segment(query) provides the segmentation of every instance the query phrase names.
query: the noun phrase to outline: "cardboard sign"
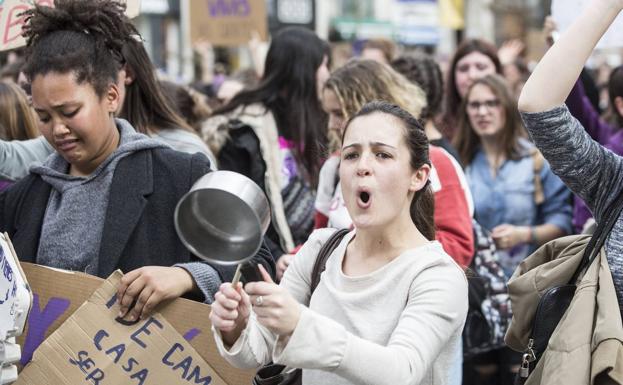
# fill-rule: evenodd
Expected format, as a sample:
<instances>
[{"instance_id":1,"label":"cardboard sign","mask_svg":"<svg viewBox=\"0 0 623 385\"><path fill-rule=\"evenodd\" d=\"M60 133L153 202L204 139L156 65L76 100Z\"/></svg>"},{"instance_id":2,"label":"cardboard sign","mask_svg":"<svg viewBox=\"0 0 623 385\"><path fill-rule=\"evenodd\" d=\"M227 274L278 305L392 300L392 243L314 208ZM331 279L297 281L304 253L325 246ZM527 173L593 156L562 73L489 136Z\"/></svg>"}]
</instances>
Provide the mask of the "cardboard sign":
<instances>
[{"instance_id":1,"label":"cardboard sign","mask_svg":"<svg viewBox=\"0 0 623 385\"><path fill-rule=\"evenodd\" d=\"M4 0L0 5L0 51L18 48L23 46L27 43L21 35L24 19L20 14L26 10L32 8L35 2L41 5L54 7L54 0ZM138 16L140 8L140 0L126 0L126 15L131 18Z\"/></svg>"},{"instance_id":2,"label":"cardboard sign","mask_svg":"<svg viewBox=\"0 0 623 385\"><path fill-rule=\"evenodd\" d=\"M213 46L231 46L246 45L249 41L253 31L257 31L263 41L267 40L268 35L266 5L266 0L192 0L190 4L190 21L191 41L195 42L202 39L207 39Z\"/></svg>"},{"instance_id":3,"label":"cardboard sign","mask_svg":"<svg viewBox=\"0 0 623 385\"><path fill-rule=\"evenodd\" d=\"M556 22L559 32L562 32L567 29L578 16L582 13L584 9L590 5L590 0L552 0L551 14ZM603 49L610 48L616 48L623 47L623 39L620 37L623 36L623 14L620 14L615 20L608 30L599 42L597 48Z\"/></svg>"},{"instance_id":4,"label":"cardboard sign","mask_svg":"<svg viewBox=\"0 0 623 385\"><path fill-rule=\"evenodd\" d=\"M33 292L33 304L24 334L18 341L22 348L22 364L24 365L30 361L35 351L43 341L62 325L105 280L86 274L54 269L22 262L22 266ZM175 332L190 344L227 385L250 384L254 374L254 370L241 370L232 367L219 355L211 332L209 318L210 306L181 298L159 307L157 311L173 328ZM98 325L114 323L115 310L108 310L97 320ZM111 340L121 338L109 332ZM82 382L75 383L87 383L82 376ZM128 380L126 375L127 383L135 383ZM172 383L186 383L177 381ZM177 368L180 373L183 369Z\"/></svg>"},{"instance_id":5,"label":"cardboard sign","mask_svg":"<svg viewBox=\"0 0 623 385\"><path fill-rule=\"evenodd\" d=\"M82 383L107 384L136 384L141 385L178 383L226 385L211 366L206 363L192 347L161 314L156 313L152 316L130 326L114 319L120 308L116 296L116 289L122 276L121 272L117 271L111 275L79 309L37 349L30 364L23 369L16 383L35 385L48 383L73 385Z\"/></svg>"}]
</instances>

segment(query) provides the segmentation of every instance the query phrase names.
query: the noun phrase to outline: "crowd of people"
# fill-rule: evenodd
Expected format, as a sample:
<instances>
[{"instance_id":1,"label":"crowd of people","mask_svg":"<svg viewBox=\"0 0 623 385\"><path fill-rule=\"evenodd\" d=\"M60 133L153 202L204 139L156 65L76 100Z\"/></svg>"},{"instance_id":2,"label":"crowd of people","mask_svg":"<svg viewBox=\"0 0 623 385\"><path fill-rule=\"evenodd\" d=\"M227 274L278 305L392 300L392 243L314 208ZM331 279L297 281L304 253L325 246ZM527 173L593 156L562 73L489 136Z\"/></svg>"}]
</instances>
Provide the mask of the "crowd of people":
<instances>
[{"instance_id":1,"label":"crowd of people","mask_svg":"<svg viewBox=\"0 0 623 385\"><path fill-rule=\"evenodd\" d=\"M461 42L444 70L435 58L422 52L404 53L390 40L372 39L346 64L333 65L331 45L309 30L290 26L273 35L262 64L207 83L179 84L158 76L139 34L118 0L56 0L54 9L38 5L25 13L24 35L28 44L0 72L0 231L9 233L20 260L105 277L118 268L125 273L118 288L119 316L131 322L145 317L164 302L181 296L213 305L210 319L219 353L236 368L259 368L272 362L302 370L302 384L513 384L522 363L522 354L495 343L468 353L465 321L473 304L471 282L482 258L477 258L481 236L492 240L490 248L502 282L508 282L521 262L543 244L566 235L591 232L622 193L623 66L612 70L607 87L609 103L605 112L586 92L596 87L584 65L604 31L623 8L623 0L596 0L556 42L549 40L550 48L531 74L521 55L522 46L514 41L498 48L484 40L470 39ZM249 264L258 269L259 277L233 285L234 268L201 260L186 249L174 230L174 206L201 176L214 170L231 170L249 177L264 190L271 208L271 222L261 247ZM621 311L623 307L623 262L617 257L623 248L623 220L619 219L606 244L607 257ZM316 258L328 242L336 245L320 267ZM490 328L502 325L497 319L486 319Z\"/></svg>"}]
</instances>

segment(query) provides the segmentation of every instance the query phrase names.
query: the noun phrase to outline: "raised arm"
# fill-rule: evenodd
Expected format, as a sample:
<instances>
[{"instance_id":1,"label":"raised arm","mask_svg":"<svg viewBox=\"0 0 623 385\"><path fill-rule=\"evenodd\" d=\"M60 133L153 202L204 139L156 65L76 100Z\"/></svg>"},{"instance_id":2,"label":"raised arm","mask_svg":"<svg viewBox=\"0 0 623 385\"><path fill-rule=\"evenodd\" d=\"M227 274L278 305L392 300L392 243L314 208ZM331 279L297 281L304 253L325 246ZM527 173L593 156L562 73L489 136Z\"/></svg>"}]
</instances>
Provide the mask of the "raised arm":
<instances>
[{"instance_id":1,"label":"raised arm","mask_svg":"<svg viewBox=\"0 0 623 385\"><path fill-rule=\"evenodd\" d=\"M539 112L549 110L564 103L590 54L602 36L623 8L623 0L593 0L578 18L548 51L539 63L525 85L519 99L519 110L526 112Z\"/></svg>"},{"instance_id":2,"label":"raised arm","mask_svg":"<svg viewBox=\"0 0 623 385\"><path fill-rule=\"evenodd\" d=\"M548 161L552 169L574 193L580 196L588 205L598 222L607 211L611 202L618 196L623 184L623 159L601 146L591 139L579 122L571 116L564 102L579 75L583 65L594 47L623 7L623 0L592 0L585 10L572 25L551 48L539 64L525 86L520 97L519 105L524 123L536 145Z\"/></svg>"}]
</instances>

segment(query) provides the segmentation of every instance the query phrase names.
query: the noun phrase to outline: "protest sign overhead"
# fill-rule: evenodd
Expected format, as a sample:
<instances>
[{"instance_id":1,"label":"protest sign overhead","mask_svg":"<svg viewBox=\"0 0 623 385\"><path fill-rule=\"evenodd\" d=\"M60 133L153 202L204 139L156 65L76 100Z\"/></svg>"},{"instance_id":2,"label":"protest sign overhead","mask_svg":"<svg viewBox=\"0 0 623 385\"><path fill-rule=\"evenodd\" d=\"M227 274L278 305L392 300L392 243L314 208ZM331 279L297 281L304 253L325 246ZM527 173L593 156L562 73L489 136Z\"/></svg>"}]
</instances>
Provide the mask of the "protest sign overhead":
<instances>
[{"instance_id":1,"label":"protest sign overhead","mask_svg":"<svg viewBox=\"0 0 623 385\"><path fill-rule=\"evenodd\" d=\"M21 35L22 28L24 21L24 17L20 15L24 11L33 7L34 3L52 7L54 6L54 0L5 0L0 3L0 51L4 51L21 47L27 44ZM140 0L126 0L126 14L131 18L138 16L140 9Z\"/></svg>"},{"instance_id":2,"label":"protest sign overhead","mask_svg":"<svg viewBox=\"0 0 623 385\"><path fill-rule=\"evenodd\" d=\"M266 0L208 0L200 1L190 1L190 29L192 41L206 40L215 46L231 46L244 45L248 43L255 30L260 36L261 40L267 41L268 36Z\"/></svg>"}]
</instances>

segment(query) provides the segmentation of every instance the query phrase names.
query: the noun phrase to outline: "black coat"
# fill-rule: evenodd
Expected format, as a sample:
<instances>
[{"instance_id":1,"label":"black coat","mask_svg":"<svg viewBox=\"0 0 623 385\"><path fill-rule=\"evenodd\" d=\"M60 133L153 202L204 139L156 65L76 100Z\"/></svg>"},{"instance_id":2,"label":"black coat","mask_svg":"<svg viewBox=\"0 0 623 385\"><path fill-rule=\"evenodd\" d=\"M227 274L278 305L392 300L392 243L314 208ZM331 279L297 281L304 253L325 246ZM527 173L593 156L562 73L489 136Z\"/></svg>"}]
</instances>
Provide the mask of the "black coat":
<instances>
[{"instance_id":1,"label":"black coat","mask_svg":"<svg viewBox=\"0 0 623 385\"><path fill-rule=\"evenodd\" d=\"M218 163L219 169L233 171L244 175L252 180L266 192L265 183L266 164L262 156L259 140L253 131L253 129L247 125L240 124L236 128L229 131L229 138L218 153ZM280 242L279 235L271 221L266 233L265 241L274 259L277 260L287 251L282 248Z\"/></svg>"},{"instance_id":2,"label":"black coat","mask_svg":"<svg viewBox=\"0 0 623 385\"><path fill-rule=\"evenodd\" d=\"M167 149L153 149L134 153L120 160L114 172L100 248L97 275L106 279L116 268L126 272L148 265L170 266L174 264L199 260L187 250L178 237L174 225L174 211L178 201L191 187L197 179L210 171L208 159L202 154L191 155ZM39 175L31 174L0 195L0 230L9 234L20 261L37 263L36 258L42 226L51 188ZM250 263L261 263L274 275L274 260L264 244ZM231 281L235 267L214 264L223 281Z\"/></svg>"}]
</instances>

